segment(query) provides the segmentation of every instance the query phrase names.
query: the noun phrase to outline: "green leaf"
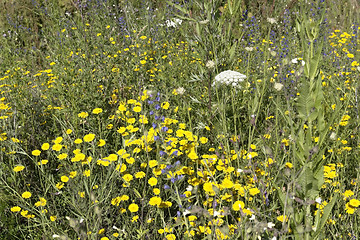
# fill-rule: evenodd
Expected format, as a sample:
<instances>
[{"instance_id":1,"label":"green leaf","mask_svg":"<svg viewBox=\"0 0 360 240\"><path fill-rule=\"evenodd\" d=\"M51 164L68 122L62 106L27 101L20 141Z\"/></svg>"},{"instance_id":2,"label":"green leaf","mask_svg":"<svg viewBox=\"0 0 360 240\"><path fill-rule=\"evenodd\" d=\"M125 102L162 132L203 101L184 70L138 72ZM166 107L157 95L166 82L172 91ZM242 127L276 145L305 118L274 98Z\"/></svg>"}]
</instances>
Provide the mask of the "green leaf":
<instances>
[{"instance_id":1,"label":"green leaf","mask_svg":"<svg viewBox=\"0 0 360 240\"><path fill-rule=\"evenodd\" d=\"M237 42L235 42L232 46L230 50L229 51L229 57L230 55L229 60L230 62L234 59L236 46L237 46Z\"/></svg>"},{"instance_id":2,"label":"green leaf","mask_svg":"<svg viewBox=\"0 0 360 240\"><path fill-rule=\"evenodd\" d=\"M133 189L133 190L138 198L142 198L140 193L135 189Z\"/></svg>"},{"instance_id":3,"label":"green leaf","mask_svg":"<svg viewBox=\"0 0 360 240\"><path fill-rule=\"evenodd\" d=\"M310 61L310 66L309 77L311 81L316 77L319 72L318 66L320 61L321 61L322 56L321 53L323 47L323 43L321 43L317 50L316 56L313 57Z\"/></svg>"},{"instance_id":4,"label":"green leaf","mask_svg":"<svg viewBox=\"0 0 360 240\"><path fill-rule=\"evenodd\" d=\"M274 184L277 191L278 196L280 200L280 203L283 209L284 209L285 205L288 206L288 204L285 204L285 202L287 198L286 196L279 187L275 184Z\"/></svg>"},{"instance_id":5,"label":"green leaf","mask_svg":"<svg viewBox=\"0 0 360 240\"><path fill-rule=\"evenodd\" d=\"M326 223L332 210L332 209L336 202L338 197L338 194L336 194L328 204L324 207L323 214L321 218L320 222L318 226L314 226L316 227L316 231L312 237L313 240L317 239Z\"/></svg>"}]
</instances>

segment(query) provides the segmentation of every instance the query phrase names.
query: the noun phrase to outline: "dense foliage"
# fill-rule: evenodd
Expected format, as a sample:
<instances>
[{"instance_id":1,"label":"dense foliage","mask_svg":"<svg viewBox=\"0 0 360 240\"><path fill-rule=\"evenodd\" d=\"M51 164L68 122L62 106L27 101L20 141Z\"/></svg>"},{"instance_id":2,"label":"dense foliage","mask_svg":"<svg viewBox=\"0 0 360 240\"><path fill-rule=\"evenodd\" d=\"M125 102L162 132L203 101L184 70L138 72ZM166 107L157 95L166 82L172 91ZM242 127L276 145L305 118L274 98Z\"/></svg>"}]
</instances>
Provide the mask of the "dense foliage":
<instances>
[{"instance_id":1,"label":"dense foliage","mask_svg":"<svg viewBox=\"0 0 360 240\"><path fill-rule=\"evenodd\" d=\"M360 173L357 157L360 153L358 97L360 70L360 16L358 3L354 0L338 1L262 1L210 0L164 1L136 0L38 1L23 0L4 2L0 21L0 144L0 239L9 239L232 239L359 239Z\"/></svg>"}]
</instances>

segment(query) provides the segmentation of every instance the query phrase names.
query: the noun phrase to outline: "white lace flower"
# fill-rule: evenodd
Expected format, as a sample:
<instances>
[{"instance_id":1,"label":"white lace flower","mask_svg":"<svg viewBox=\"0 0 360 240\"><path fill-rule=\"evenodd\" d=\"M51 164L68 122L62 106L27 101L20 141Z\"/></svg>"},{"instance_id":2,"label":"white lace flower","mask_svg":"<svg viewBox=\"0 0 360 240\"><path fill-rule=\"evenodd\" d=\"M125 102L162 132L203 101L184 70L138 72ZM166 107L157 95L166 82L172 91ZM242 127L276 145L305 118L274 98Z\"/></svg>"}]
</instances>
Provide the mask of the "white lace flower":
<instances>
[{"instance_id":1,"label":"white lace flower","mask_svg":"<svg viewBox=\"0 0 360 240\"><path fill-rule=\"evenodd\" d=\"M281 91L284 86L284 85L280 83L276 83L275 82L274 87L277 91Z\"/></svg>"},{"instance_id":2,"label":"white lace flower","mask_svg":"<svg viewBox=\"0 0 360 240\"><path fill-rule=\"evenodd\" d=\"M290 61L294 64L298 63L298 58L295 58Z\"/></svg>"},{"instance_id":3,"label":"white lace flower","mask_svg":"<svg viewBox=\"0 0 360 240\"><path fill-rule=\"evenodd\" d=\"M270 24L274 24L278 22L277 21L275 18L267 18L267 20Z\"/></svg>"},{"instance_id":4,"label":"white lace flower","mask_svg":"<svg viewBox=\"0 0 360 240\"><path fill-rule=\"evenodd\" d=\"M176 89L176 93L180 95L183 95L184 94L186 90L182 87L180 87Z\"/></svg>"},{"instance_id":5,"label":"white lace flower","mask_svg":"<svg viewBox=\"0 0 360 240\"><path fill-rule=\"evenodd\" d=\"M166 20L166 23L167 27L174 27L174 28L178 26L179 25L181 25L182 21L181 19L174 18L171 20Z\"/></svg>"},{"instance_id":6,"label":"white lace flower","mask_svg":"<svg viewBox=\"0 0 360 240\"><path fill-rule=\"evenodd\" d=\"M215 66L215 62L211 60L210 60L206 63L206 67L209 68L214 68Z\"/></svg>"},{"instance_id":7,"label":"white lace flower","mask_svg":"<svg viewBox=\"0 0 360 240\"><path fill-rule=\"evenodd\" d=\"M235 71L228 70L220 73L216 76L213 85L214 86L218 84L223 85L221 84L230 85L236 87L241 87L237 84L245 80L247 76Z\"/></svg>"}]
</instances>

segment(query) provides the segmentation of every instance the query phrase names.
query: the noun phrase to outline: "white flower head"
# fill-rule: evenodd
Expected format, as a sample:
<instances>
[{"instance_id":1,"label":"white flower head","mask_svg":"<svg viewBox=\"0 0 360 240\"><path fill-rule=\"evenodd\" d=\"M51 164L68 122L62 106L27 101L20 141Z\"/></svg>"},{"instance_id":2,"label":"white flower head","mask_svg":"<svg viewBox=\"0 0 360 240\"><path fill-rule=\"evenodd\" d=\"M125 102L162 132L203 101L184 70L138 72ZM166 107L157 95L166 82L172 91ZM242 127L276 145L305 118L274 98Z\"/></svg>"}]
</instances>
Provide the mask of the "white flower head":
<instances>
[{"instance_id":1,"label":"white flower head","mask_svg":"<svg viewBox=\"0 0 360 240\"><path fill-rule=\"evenodd\" d=\"M201 24L206 24L211 21L207 19L206 20L200 21L198 22Z\"/></svg>"},{"instance_id":2,"label":"white flower head","mask_svg":"<svg viewBox=\"0 0 360 240\"><path fill-rule=\"evenodd\" d=\"M214 211L214 216L213 214L214 217L219 216L221 216L221 212L217 211Z\"/></svg>"},{"instance_id":3,"label":"white flower head","mask_svg":"<svg viewBox=\"0 0 360 240\"><path fill-rule=\"evenodd\" d=\"M186 209L183 213L184 215L185 216L191 214L191 212L190 211Z\"/></svg>"},{"instance_id":4,"label":"white flower head","mask_svg":"<svg viewBox=\"0 0 360 240\"><path fill-rule=\"evenodd\" d=\"M276 83L275 82L274 87L277 91L281 91L284 86L284 85L280 83Z\"/></svg>"},{"instance_id":5,"label":"white flower head","mask_svg":"<svg viewBox=\"0 0 360 240\"><path fill-rule=\"evenodd\" d=\"M295 58L290 61L294 64L298 63L298 60L299 59Z\"/></svg>"},{"instance_id":6,"label":"white flower head","mask_svg":"<svg viewBox=\"0 0 360 240\"><path fill-rule=\"evenodd\" d=\"M186 90L182 87L180 87L176 89L177 94L182 95L184 94Z\"/></svg>"},{"instance_id":7,"label":"white flower head","mask_svg":"<svg viewBox=\"0 0 360 240\"><path fill-rule=\"evenodd\" d=\"M277 21L275 18L267 18L267 20L270 24L274 24L278 22Z\"/></svg>"},{"instance_id":8,"label":"white flower head","mask_svg":"<svg viewBox=\"0 0 360 240\"><path fill-rule=\"evenodd\" d=\"M316 198L315 202L318 202L316 203L321 204L322 200L321 197L317 197L319 198Z\"/></svg>"},{"instance_id":9,"label":"white flower head","mask_svg":"<svg viewBox=\"0 0 360 240\"><path fill-rule=\"evenodd\" d=\"M254 48L252 47L245 47L245 50L250 52L253 51Z\"/></svg>"},{"instance_id":10,"label":"white flower head","mask_svg":"<svg viewBox=\"0 0 360 240\"><path fill-rule=\"evenodd\" d=\"M214 68L215 66L215 62L211 60L210 60L206 63L206 67L209 68Z\"/></svg>"},{"instance_id":11,"label":"white flower head","mask_svg":"<svg viewBox=\"0 0 360 240\"><path fill-rule=\"evenodd\" d=\"M336 140L336 133L334 132L332 132L330 136L331 141L332 140Z\"/></svg>"},{"instance_id":12,"label":"white flower head","mask_svg":"<svg viewBox=\"0 0 360 240\"><path fill-rule=\"evenodd\" d=\"M271 222L270 221L267 225L267 228L271 229L272 228L276 225L275 224Z\"/></svg>"},{"instance_id":13,"label":"white flower head","mask_svg":"<svg viewBox=\"0 0 360 240\"><path fill-rule=\"evenodd\" d=\"M178 26L179 25L181 25L182 21L181 19L174 18L171 20L166 20L166 26L169 27L174 27L174 28Z\"/></svg>"},{"instance_id":14,"label":"white flower head","mask_svg":"<svg viewBox=\"0 0 360 240\"><path fill-rule=\"evenodd\" d=\"M224 85L229 85L239 87L238 83L242 82L247 78L246 75L244 75L238 72L230 70L229 70L219 73L215 78L215 82L214 80L213 86L217 85L217 84L221 85L226 84Z\"/></svg>"}]
</instances>

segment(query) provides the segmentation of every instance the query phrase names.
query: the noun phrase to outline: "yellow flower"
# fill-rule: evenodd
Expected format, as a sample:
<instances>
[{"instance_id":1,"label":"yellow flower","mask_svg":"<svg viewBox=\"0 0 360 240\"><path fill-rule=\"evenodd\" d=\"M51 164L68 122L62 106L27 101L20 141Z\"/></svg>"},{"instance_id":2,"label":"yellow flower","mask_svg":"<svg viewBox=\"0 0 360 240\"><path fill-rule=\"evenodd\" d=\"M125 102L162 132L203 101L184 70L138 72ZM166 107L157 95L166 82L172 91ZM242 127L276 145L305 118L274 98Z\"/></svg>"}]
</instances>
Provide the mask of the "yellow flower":
<instances>
[{"instance_id":1,"label":"yellow flower","mask_svg":"<svg viewBox=\"0 0 360 240\"><path fill-rule=\"evenodd\" d=\"M106 144L105 140L101 139L100 139L98 143L98 146L101 147L105 145Z\"/></svg>"},{"instance_id":2,"label":"yellow flower","mask_svg":"<svg viewBox=\"0 0 360 240\"><path fill-rule=\"evenodd\" d=\"M260 190L257 188L253 188L249 189L249 191L250 195L254 196L259 193L260 193Z\"/></svg>"},{"instance_id":3,"label":"yellow flower","mask_svg":"<svg viewBox=\"0 0 360 240\"><path fill-rule=\"evenodd\" d=\"M63 159L67 158L68 154L64 153L63 153L61 154L60 154L57 156L59 160L63 160Z\"/></svg>"},{"instance_id":4,"label":"yellow flower","mask_svg":"<svg viewBox=\"0 0 360 240\"><path fill-rule=\"evenodd\" d=\"M128 208L130 212L134 212L133 213L138 211L139 208L137 204L131 203L133 204L130 204Z\"/></svg>"},{"instance_id":5,"label":"yellow flower","mask_svg":"<svg viewBox=\"0 0 360 240\"><path fill-rule=\"evenodd\" d=\"M151 177L148 181L148 184L151 186L155 186L156 185L158 181L155 177Z\"/></svg>"},{"instance_id":6,"label":"yellow flower","mask_svg":"<svg viewBox=\"0 0 360 240\"><path fill-rule=\"evenodd\" d=\"M93 109L92 113L94 114L98 114L103 112L104 111L100 108L97 108Z\"/></svg>"},{"instance_id":7,"label":"yellow flower","mask_svg":"<svg viewBox=\"0 0 360 240\"><path fill-rule=\"evenodd\" d=\"M75 178L77 174L77 171L71 171L69 174L70 179L71 178Z\"/></svg>"},{"instance_id":8,"label":"yellow flower","mask_svg":"<svg viewBox=\"0 0 360 240\"><path fill-rule=\"evenodd\" d=\"M204 182L203 188L205 192L213 192L212 183L208 182L206 182L205 184Z\"/></svg>"},{"instance_id":9,"label":"yellow flower","mask_svg":"<svg viewBox=\"0 0 360 240\"><path fill-rule=\"evenodd\" d=\"M94 140L95 136L96 135L91 133L86 135L85 135L83 139L85 142L90 142Z\"/></svg>"},{"instance_id":10,"label":"yellow flower","mask_svg":"<svg viewBox=\"0 0 360 240\"><path fill-rule=\"evenodd\" d=\"M78 114L78 117L83 118L84 118L88 117L88 113L86 112L82 112Z\"/></svg>"},{"instance_id":11,"label":"yellow flower","mask_svg":"<svg viewBox=\"0 0 360 240\"><path fill-rule=\"evenodd\" d=\"M360 65L357 61L353 61L351 64L352 67L355 67Z\"/></svg>"},{"instance_id":12,"label":"yellow flower","mask_svg":"<svg viewBox=\"0 0 360 240\"><path fill-rule=\"evenodd\" d=\"M10 209L12 212L17 212L21 211L21 208L19 206L15 206Z\"/></svg>"},{"instance_id":13,"label":"yellow flower","mask_svg":"<svg viewBox=\"0 0 360 240\"><path fill-rule=\"evenodd\" d=\"M138 172L135 174L136 179L137 178L140 179L145 177L147 175L142 171Z\"/></svg>"},{"instance_id":14,"label":"yellow flower","mask_svg":"<svg viewBox=\"0 0 360 240\"><path fill-rule=\"evenodd\" d=\"M172 203L168 201L164 202L162 202L159 207L162 208L168 208L172 206Z\"/></svg>"},{"instance_id":15,"label":"yellow flower","mask_svg":"<svg viewBox=\"0 0 360 240\"><path fill-rule=\"evenodd\" d=\"M63 146L60 144L55 144L52 146L52 150L56 151L60 151L61 150Z\"/></svg>"},{"instance_id":16,"label":"yellow flower","mask_svg":"<svg viewBox=\"0 0 360 240\"><path fill-rule=\"evenodd\" d=\"M176 236L173 234L168 234L170 235L166 235L166 240L176 240Z\"/></svg>"},{"instance_id":17,"label":"yellow flower","mask_svg":"<svg viewBox=\"0 0 360 240\"><path fill-rule=\"evenodd\" d=\"M225 188L231 188L235 185L234 184L229 178L225 178L222 182L221 185Z\"/></svg>"},{"instance_id":18,"label":"yellow flower","mask_svg":"<svg viewBox=\"0 0 360 240\"><path fill-rule=\"evenodd\" d=\"M137 106L133 108L133 111L138 113L139 112L141 111L141 107L139 106Z\"/></svg>"},{"instance_id":19,"label":"yellow flower","mask_svg":"<svg viewBox=\"0 0 360 240\"><path fill-rule=\"evenodd\" d=\"M188 155L189 158L193 160L198 159L198 157L195 151L191 151Z\"/></svg>"},{"instance_id":20,"label":"yellow flower","mask_svg":"<svg viewBox=\"0 0 360 240\"><path fill-rule=\"evenodd\" d=\"M61 181L65 183L69 181L69 177L65 176L61 176Z\"/></svg>"},{"instance_id":21,"label":"yellow flower","mask_svg":"<svg viewBox=\"0 0 360 240\"><path fill-rule=\"evenodd\" d=\"M50 220L53 222L56 221L57 217L55 216L50 216Z\"/></svg>"},{"instance_id":22,"label":"yellow flower","mask_svg":"<svg viewBox=\"0 0 360 240\"><path fill-rule=\"evenodd\" d=\"M122 112L126 111L127 109L125 105L124 104L120 104L118 108L119 111Z\"/></svg>"},{"instance_id":23,"label":"yellow flower","mask_svg":"<svg viewBox=\"0 0 360 240\"><path fill-rule=\"evenodd\" d=\"M285 139L282 139L281 143L284 143L285 146L289 146L289 140L284 138Z\"/></svg>"},{"instance_id":24,"label":"yellow flower","mask_svg":"<svg viewBox=\"0 0 360 240\"><path fill-rule=\"evenodd\" d=\"M351 206L356 208L359 207L360 203L360 201L356 199L351 199L349 202L349 203Z\"/></svg>"},{"instance_id":25,"label":"yellow flower","mask_svg":"<svg viewBox=\"0 0 360 240\"><path fill-rule=\"evenodd\" d=\"M235 211L239 211L240 209L244 209L244 207L245 205L243 201L237 201L232 205L232 209Z\"/></svg>"},{"instance_id":26,"label":"yellow flower","mask_svg":"<svg viewBox=\"0 0 360 240\"><path fill-rule=\"evenodd\" d=\"M204 144L208 142L208 138L204 137L202 137L198 140L200 140L200 143Z\"/></svg>"},{"instance_id":27,"label":"yellow flower","mask_svg":"<svg viewBox=\"0 0 360 240\"><path fill-rule=\"evenodd\" d=\"M285 165L286 167L291 168L293 167L293 164L289 162L288 161Z\"/></svg>"},{"instance_id":28,"label":"yellow flower","mask_svg":"<svg viewBox=\"0 0 360 240\"><path fill-rule=\"evenodd\" d=\"M43 145L42 143L41 149L45 151L48 150L50 146L49 143L44 143Z\"/></svg>"},{"instance_id":29,"label":"yellow flower","mask_svg":"<svg viewBox=\"0 0 360 240\"><path fill-rule=\"evenodd\" d=\"M137 221L139 218L139 216L137 215L135 216L131 219L131 222L137 222Z\"/></svg>"},{"instance_id":30,"label":"yellow flower","mask_svg":"<svg viewBox=\"0 0 360 240\"><path fill-rule=\"evenodd\" d=\"M27 191L23 193L22 196L24 199L27 199L31 197L31 193Z\"/></svg>"},{"instance_id":31,"label":"yellow flower","mask_svg":"<svg viewBox=\"0 0 360 240\"><path fill-rule=\"evenodd\" d=\"M168 102L164 102L161 104L161 108L165 109L166 110L169 108L170 104Z\"/></svg>"},{"instance_id":32,"label":"yellow flower","mask_svg":"<svg viewBox=\"0 0 360 240\"><path fill-rule=\"evenodd\" d=\"M155 188L154 187L153 192L155 195L159 195L160 193L160 189L159 188Z\"/></svg>"},{"instance_id":33,"label":"yellow flower","mask_svg":"<svg viewBox=\"0 0 360 240\"><path fill-rule=\"evenodd\" d=\"M127 195L122 195L120 198L121 201L125 201L129 200L129 196Z\"/></svg>"},{"instance_id":34,"label":"yellow flower","mask_svg":"<svg viewBox=\"0 0 360 240\"><path fill-rule=\"evenodd\" d=\"M41 200L37 202L35 204L36 207L42 206L45 206L47 202L46 199L40 197L39 199Z\"/></svg>"},{"instance_id":35,"label":"yellow flower","mask_svg":"<svg viewBox=\"0 0 360 240\"><path fill-rule=\"evenodd\" d=\"M158 165L158 161L156 160L150 160L149 163L149 167L152 168Z\"/></svg>"},{"instance_id":36,"label":"yellow flower","mask_svg":"<svg viewBox=\"0 0 360 240\"><path fill-rule=\"evenodd\" d=\"M73 141L75 142L73 143L77 144L81 144L83 142L82 139L77 139Z\"/></svg>"},{"instance_id":37,"label":"yellow flower","mask_svg":"<svg viewBox=\"0 0 360 240\"><path fill-rule=\"evenodd\" d=\"M16 138L11 138L11 140L15 143L20 143L20 140Z\"/></svg>"},{"instance_id":38,"label":"yellow flower","mask_svg":"<svg viewBox=\"0 0 360 240\"><path fill-rule=\"evenodd\" d=\"M155 196L155 197L150 198L149 203L151 206L156 206L154 205L159 206L161 204L162 200L160 197Z\"/></svg>"},{"instance_id":39,"label":"yellow flower","mask_svg":"<svg viewBox=\"0 0 360 240\"><path fill-rule=\"evenodd\" d=\"M277 219L278 221L283 222L283 221L287 222L288 221L288 217L285 215L286 216L282 215L280 216L278 216Z\"/></svg>"},{"instance_id":40,"label":"yellow flower","mask_svg":"<svg viewBox=\"0 0 360 240\"><path fill-rule=\"evenodd\" d=\"M128 182L131 182L129 181L133 180L133 176L130 174L125 174L123 177L124 180Z\"/></svg>"},{"instance_id":41,"label":"yellow flower","mask_svg":"<svg viewBox=\"0 0 360 240\"><path fill-rule=\"evenodd\" d=\"M64 187L64 183L57 183L56 186L56 188L60 190L61 189Z\"/></svg>"},{"instance_id":42,"label":"yellow flower","mask_svg":"<svg viewBox=\"0 0 360 240\"><path fill-rule=\"evenodd\" d=\"M14 172L18 172L22 171L25 167L22 165L18 165L14 167L13 170Z\"/></svg>"},{"instance_id":43,"label":"yellow flower","mask_svg":"<svg viewBox=\"0 0 360 240\"><path fill-rule=\"evenodd\" d=\"M346 213L350 214L354 214L354 213L356 210L356 208L350 205L350 202L348 202L347 204L346 202L345 209Z\"/></svg>"},{"instance_id":44,"label":"yellow flower","mask_svg":"<svg viewBox=\"0 0 360 240\"><path fill-rule=\"evenodd\" d=\"M62 142L63 138L61 137L57 137L53 142L56 144L60 144Z\"/></svg>"},{"instance_id":45,"label":"yellow flower","mask_svg":"<svg viewBox=\"0 0 360 240\"><path fill-rule=\"evenodd\" d=\"M346 190L343 194L344 198L344 201L347 197L348 198L354 195L354 192L350 190Z\"/></svg>"},{"instance_id":46,"label":"yellow flower","mask_svg":"<svg viewBox=\"0 0 360 240\"><path fill-rule=\"evenodd\" d=\"M71 129L67 129L66 132L66 134L71 134L72 132L72 130Z\"/></svg>"},{"instance_id":47,"label":"yellow flower","mask_svg":"<svg viewBox=\"0 0 360 240\"><path fill-rule=\"evenodd\" d=\"M84 176L89 177L90 176L90 172L92 171L88 170L85 170L83 173Z\"/></svg>"},{"instance_id":48,"label":"yellow flower","mask_svg":"<svg viewBox=\"0 0 360 240\"><path fill-rule=\"evenodd\" d=\"M39 150L34 150L33 152L32 150L32 155L35 156L39 156L41 153L41 151Z\"/></svg>"}]
</instances>

